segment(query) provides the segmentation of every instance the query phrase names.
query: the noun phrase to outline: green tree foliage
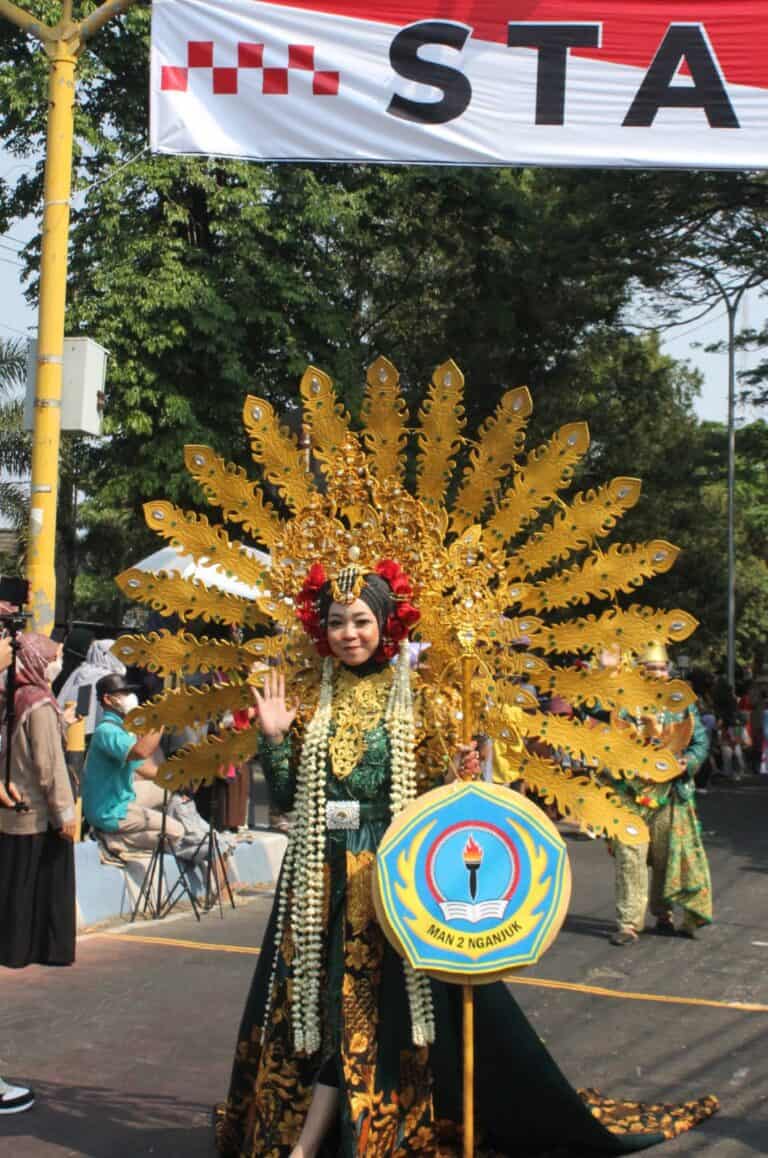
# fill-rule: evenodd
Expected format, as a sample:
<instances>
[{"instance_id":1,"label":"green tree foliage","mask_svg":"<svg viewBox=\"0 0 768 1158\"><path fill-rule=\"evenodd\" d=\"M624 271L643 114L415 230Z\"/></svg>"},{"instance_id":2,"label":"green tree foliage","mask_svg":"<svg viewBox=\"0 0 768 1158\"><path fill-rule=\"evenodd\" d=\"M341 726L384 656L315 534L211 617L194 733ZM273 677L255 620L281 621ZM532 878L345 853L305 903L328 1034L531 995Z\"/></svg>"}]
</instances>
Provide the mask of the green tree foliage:
<instances>
[{"instance_id":1,"label":"green tree foliage","mask_svg":"<svg viewBox=\"0 0 768 1158\"><path fill-rule=\"evenodd\" d=\"M28 514L28 491L19 481L28 474L30 463L29 437L23 432L23 403L20 392L26 374L26 351L20 341L0 339L0 518L4 524L12 529L23 543ZM15 571L18 565L18 558L15 554L2 560L5 571Z\"/></svg>"},{"instance_id":2,"label":"green tree foliage","mask_svg":"<svg viewBox=\"0 0 768 1158\"><path fill-rule=\"evenodd\" d=\"M200 158L152 157L147 153L149 8L139 5L105 27L81 59L79 78L68 331L89 334L110 351L104 443L83 446L76 475L86 498L79 508L78 597L91 614L117 615L108 576L157 546L137 516L141 503L161 494L184 504L199 498L182 471L181 446L202 441L246 464L248 451L238 432L243 397L249 391L266 395L292 419L298 377L309 360L331 372L353 413L359 405L364 366L381 352L399 364L412 397L421 392L435 364L452 355L467 373L470 428L491 411L504 388L527 382L535 397L534 439L579 416L589 419L594 441L582 480L586 486L613 473L644 476L645 495L628 522L630 531L693 541L698 508L689 457L699 435L691 410L696 378L660 354L656 342L627 334L621 319L638 286L662 287L715 215L763 206L764 182L754 175L624 171L453 169L414 167L259 165ZM13 184L0 185L0 224L40 209L46 66L43 52L8 25L0 25L0 133L6 147L31 165ZM669 576L662 594L706 617L678 583ZM26 5L50 21L59 13L49 0ZM28 250L30 294L35 295L37 249ZM76 17L96 6L75 3Z\"/></svg>"}]
</instances>

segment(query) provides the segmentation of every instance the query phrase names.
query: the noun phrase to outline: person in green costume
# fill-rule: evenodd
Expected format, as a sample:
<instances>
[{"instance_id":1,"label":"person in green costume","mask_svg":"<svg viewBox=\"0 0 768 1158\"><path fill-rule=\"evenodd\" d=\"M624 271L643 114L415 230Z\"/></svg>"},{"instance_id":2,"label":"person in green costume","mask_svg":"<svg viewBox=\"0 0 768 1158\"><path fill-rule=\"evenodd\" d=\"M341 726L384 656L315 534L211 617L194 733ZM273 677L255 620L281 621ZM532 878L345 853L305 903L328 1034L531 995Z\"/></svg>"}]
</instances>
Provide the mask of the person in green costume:
<instances>
[{"instance_id":1,"label":"person in green costume","mask_svg":"<svg viewBox=\"0 0 768 1158\"><path fill-rule=\"evenodd\" d=\"M449 778L479 774L476 752L459 746L452 761L431 756L430 739L441 726L412 689L407 634L419 615L410 602L409 578L389 559L372 573L344 574L330 584L319 564L312 568L298 600L300 618L326 660L316 706L303 722L286 699L284 679L274 670L254 696L262 728L261 759L274 805L296 813L275 902L239 1030L228 1100L216 1110L217 1151L225 1157L312 1158L315 1154L376 1157L457 1154L462 1108L461 989L414 973L386 941L374 915L371 886L376 850L392 817L418 792ZM565 1078L503 983L480 986L475 991L477 1120L479 1142L502 1155L631 1153L675 1136L713 1113L718 1104L712 1096L678 1105L649 1105L603 1098L593 1090L576 1091Z\"/></svg>"},{"instance_id":2,"label":"person in green costume","mask_svg":"<svg viewBox=\"0 0 768 1158\"><path fill-rule=\"evenodd\" d=\"M709 742L697 708L693 703L685 713L665 712L629 722L652 741L672 725L684 723L687 714L692 720L690 739L679 755L680 775L672 781L661 784L638 781L621 781L616 787L624 799L647 822L650 842L632 847L617 841L613 846L616 876L617 931L611 936L611 944L621 946L634 944L643 930L647 907L655 919L655 933L664 936L695 937L697 928L712 922L712 895L709 869L695 808L695 774L707 755ZM654 643L646 650L640 661L647 675L659 679L669 679L669 664L666 648ZM676 930L673 917L675 905L683 909L682 925Z\"/></svg>"}]
</instances>

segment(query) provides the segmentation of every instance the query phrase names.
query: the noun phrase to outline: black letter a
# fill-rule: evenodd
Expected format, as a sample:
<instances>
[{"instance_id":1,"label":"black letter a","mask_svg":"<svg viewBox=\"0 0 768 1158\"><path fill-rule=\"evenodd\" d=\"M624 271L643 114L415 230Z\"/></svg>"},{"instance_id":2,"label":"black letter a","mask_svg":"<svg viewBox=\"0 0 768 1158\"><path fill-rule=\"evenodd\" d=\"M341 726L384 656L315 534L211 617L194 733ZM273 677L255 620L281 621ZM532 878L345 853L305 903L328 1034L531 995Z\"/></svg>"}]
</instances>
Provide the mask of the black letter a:
<instances>
[{"instance_id":1,"label":"black letter a","mask_svg":"<svg viewBox=\"0 0 768 1158\"><path fill-rule=\"evenodd\" d=\"M650 127L661 107L687 108L703 108L711 128L740 128L739 124L724 87L718 65L700 25L681 25L671 24L623 122L624 127ZM675 85L671 83L683 58L687 62L694 84Z\"/></svg>"}]
</instances>

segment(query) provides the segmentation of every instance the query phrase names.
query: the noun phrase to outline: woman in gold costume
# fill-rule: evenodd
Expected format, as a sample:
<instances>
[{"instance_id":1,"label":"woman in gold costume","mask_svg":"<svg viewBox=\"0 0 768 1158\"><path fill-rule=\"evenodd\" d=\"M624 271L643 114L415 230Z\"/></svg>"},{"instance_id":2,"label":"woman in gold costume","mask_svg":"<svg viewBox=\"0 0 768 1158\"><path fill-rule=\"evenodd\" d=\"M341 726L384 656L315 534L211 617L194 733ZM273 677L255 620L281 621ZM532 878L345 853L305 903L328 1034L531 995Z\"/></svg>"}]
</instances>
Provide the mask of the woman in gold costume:
<instances>
[{"instance_id":1,"label":"woman in gold costume","mask_svg":"<svg viewBox=\"0 0 768 1158\"><path fill-rule=\"evenodd\" d=\"M322 651L326 653L317 710L299 739L295 708L286 703L284 677L273 671L255 696L262 728L261 757L273 801L282 809L296 808L296 819L275 904L240 1029L228 1101L219 1111L217 1138L221 1155L310 1158L319 1153L370 1156L453 1153L461 1117L461 1017L458 988L416 975L386 942L373 911L371 877L376 849L393 815L416 793L418 776L408 644L401 641L396 667L389 661L407 624L416 622L409 581L397 564L388 559L366 576L348 567L335 584L337 600L320 568L314 568L298 599L303 623ZM676 1107L609 1101L572 1089L502 982L476 988L479 1124L483 1142L503 1154L538 1154L566 1144L576 1153L626 1154L671 1137L709 1115L717 1105L711 1097ZM477 774L477 753L464 749L455 764L463 777Z\"/></svg>"},{"instance_id":2,"label":"woman in gold costume","mask_svg":"<svg viewBox=\"0 0 768 1158\"><path fill-rule=\"evenodd\" d=\"M271 673L255 696L261 737L245 731L212 737L166 761L157 778L172 789L249 758L257 744L274 805L295 815L273 910L240 1027L228 1099L217 1113L217 1149L226 1158L308 1158L317 1153L370 1158L456 1152L462 1110L460 989L416 973L390 948L374 915L371 882L376 850L389 823L417 795L455 775L475 775L477 757L454 741L457 660L470 649L482 674L469 690L478 729L490 737L512 780L522 778L544 799L588 829L637 845L648 839L644 820L623 804L612 783L638 773L660 783L680 772L673 753L613 727L614 714L636 704L646 710L683 709L693 694L680 680L661 685L632 669L618 684L572 666L566 657L618 644L636 654L653 638L676 644L695 630L692 616L617 601L672 565L678 550L664 540L599 546L640 494L640 480L622 477L562 500L590 443L585 423L568 423L523 457L524 431L533 403L525 386L507 391L472 438L464 437L463 374L452 361L437 368L414 421L408 414L395 367L381 357L368 369L358 432L323 372L310 366L300 386L314 464L265 399L248 397L242 415L260 477L255 483L204 445L185 448L186 467L227 524L241 524L269 554L267 567L250 545L231 540L227 528L158 500L144 508L149 525L183 554L219 567L250 590L250 598L226 593L176 575L129 570L117 579L125 593L164 613L241 625L244 643L225 643L171 631L117 641L117 657L162 673L215 670L231 673L227 682L202 690L180 687L132 714L132 731L197 723L252 705L252 661L281 659L292 703L286 701L282 674ZM475 1000L478 1137L502 1155L629 1153L684 1131L717 1108L712 1097L672 1107L615 1101L573 1090L502 983L477 986ZM577 705L604 704L611 718L596 728L544 712L524 684ZM408 639L414 628L430 647L428 668L411 673ZM606 769L606 782L563 768L547 753L566 750L582 767ZM572 616L578 604L589 604L590 615Z\"/></svg>"}]
</instances>

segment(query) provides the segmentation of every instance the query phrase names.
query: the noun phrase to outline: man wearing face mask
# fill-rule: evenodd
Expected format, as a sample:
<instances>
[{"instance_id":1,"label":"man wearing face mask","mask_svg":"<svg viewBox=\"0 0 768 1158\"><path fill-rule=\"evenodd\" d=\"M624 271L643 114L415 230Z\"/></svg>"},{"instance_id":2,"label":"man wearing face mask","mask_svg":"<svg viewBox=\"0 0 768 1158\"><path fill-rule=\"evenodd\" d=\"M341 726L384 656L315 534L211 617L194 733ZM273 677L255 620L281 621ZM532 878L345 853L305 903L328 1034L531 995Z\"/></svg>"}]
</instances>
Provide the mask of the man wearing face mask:
<instances>
[{"instance_id":1,"label":"man wearing face mask","mask_svg":"<svg viewBox=\"0 0 768 1158\"><path fill-rule=\"evenodd\" d=\"M162 733L158 731L138 737L125 727L125 718L139 703L134 691L121 674L111 673L101 678L96 685L96 694L105 714L93 734L84 769L83 808L85 817L112 852L151 850L156 846L161 826L162 790L153 782L157 768L151 757L159 745ZM183 826L171 817L166 818L166 832L173 845L183 836Z\"/></svg>"}]
</instances>

